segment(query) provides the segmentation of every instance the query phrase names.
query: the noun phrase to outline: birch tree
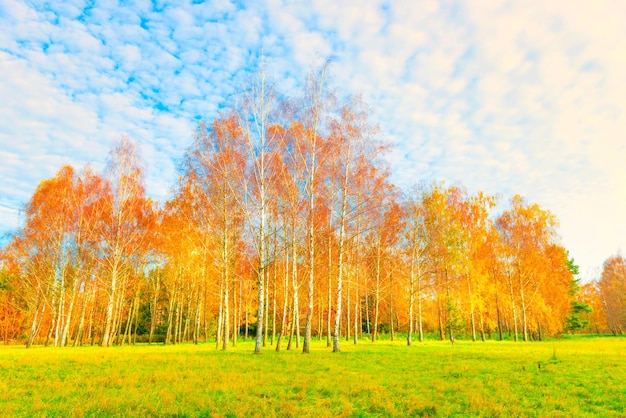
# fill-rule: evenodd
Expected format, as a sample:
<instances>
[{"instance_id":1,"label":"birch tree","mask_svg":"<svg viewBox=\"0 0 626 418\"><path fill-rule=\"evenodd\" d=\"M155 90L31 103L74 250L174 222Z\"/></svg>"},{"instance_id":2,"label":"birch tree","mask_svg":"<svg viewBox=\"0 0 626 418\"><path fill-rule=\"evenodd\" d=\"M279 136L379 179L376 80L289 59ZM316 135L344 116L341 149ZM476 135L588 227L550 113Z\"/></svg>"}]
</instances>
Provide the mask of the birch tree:
<instances>
[{"instance_id":1,"label":"birch tree","mask_svg":"<svg viewBox=\"0 0 626 418\"><path fill-rule=\"evenodd\" d=\"M317 196L318 168L320 164L319 157L323 139L321 130L325 115L325 110L327 105L326 82L329 60L316 72L311 72L306 81L303 102L302 123L304 127L304 134L302 138L304 145L300 156L305 172L305 191L307 203L307 234L308 256L308 302L304 332L303 353L309 353L313 312L314 308L314 296L316 265L315 256L316 231L315 224L315 207Z\"/></svg>"},{"instance_id":2,"label":"birch tree","mask_svg":"<svg viewBox=\"0 0 626 418\"><path fill-rule=\"evenodd\" d=\"M250 181L247 187L247 196L245 197L246 215L257 259L255 268L258 298L257 303L257 322L254 353L260 353L262 348L265 305L265 276L268 263L268 245L269 234L268 222L271 186L270 181L274 175L272 164L277 148L277 136L269 134L269 130L276 117L276 98L273 84L268 80L262 62L260 71L251 82L248 88L243 92L241 102L236 111L237 121L242 131L242 139L248 155L248 177Z\"/></svg>"},{"instance_id":3,"label":"birch tree","mask_svg":"<svg viewBox=\"0 0 626 418\"><path fill-rule=\"evenodd\" d=\"M116 327L120 320L118 307L122 303L124 297L122 284L127 276L132 265L132 259L138 254L143 243L144 230L149 210L149 203L145 197L145 191L143 183L143 171L137 145L127 137L123 137L114 146L109 156L106 172L112 186L112 198L109 203L105 234L104 239L106 243L106 260L108 274L107 285L107 299L103 332L100 345L105 346L112 345Z\"/></svg>"}]
</instances>

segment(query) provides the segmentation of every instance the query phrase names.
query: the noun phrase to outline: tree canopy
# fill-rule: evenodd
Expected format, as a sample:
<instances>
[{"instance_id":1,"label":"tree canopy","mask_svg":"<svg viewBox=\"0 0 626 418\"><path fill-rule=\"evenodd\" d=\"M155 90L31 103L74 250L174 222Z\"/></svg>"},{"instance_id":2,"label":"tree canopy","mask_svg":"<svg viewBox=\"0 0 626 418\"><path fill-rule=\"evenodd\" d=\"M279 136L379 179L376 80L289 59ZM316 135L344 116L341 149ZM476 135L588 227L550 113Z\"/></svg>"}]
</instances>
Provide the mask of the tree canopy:
<instances>
[{"instance_id":1,"label":"tree canopy","mask_svg":"<svg viewBox=\"0 0 626 418\"><path fill-rule=\"evenodd\" d=\"M25 224L2 251L0 283L0 338L6 343L19 339L29 344L77 345L95 343L105 346L141 341L174 343L214 340L223 351L254 334L257 353L269 343L279 351L282 339L307 353L310 338L324 338L338 352L342 336L356 344L364 337L376 341L382 332L393 338L403 332L411 345L415 332L420 342L428 332L442 339L507 337L527 341L595 325L623 333L626 263L620 256L608 259L601 281L590 286L576 286L577 267L559 242L556 217L547 210L514 195L505 211L494 213L496 197L437 182L403 190L393 184L384 156L388 149L360 96L338 99L329 88L325 66L309 75L302 92L293 99L279 94L263 73L243 90L240 102L210 123L201 122L184 157L179 180L167 202L154 202L144 194L143 165L138 144L125 136L113 146L105 173L63 166L54 177L42 181L25 208ZM606 313L605 323L585 317L601 311Z\"/></svg>"}]
</instances>

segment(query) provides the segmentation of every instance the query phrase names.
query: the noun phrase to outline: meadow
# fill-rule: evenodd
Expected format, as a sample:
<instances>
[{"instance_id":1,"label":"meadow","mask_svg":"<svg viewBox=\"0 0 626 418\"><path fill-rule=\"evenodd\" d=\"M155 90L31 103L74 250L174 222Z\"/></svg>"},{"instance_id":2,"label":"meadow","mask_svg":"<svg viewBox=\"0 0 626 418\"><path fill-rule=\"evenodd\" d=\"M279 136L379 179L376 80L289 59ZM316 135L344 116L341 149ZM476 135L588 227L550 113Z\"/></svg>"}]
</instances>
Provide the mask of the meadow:
<instances>
[{"instance_id":1,"label":"meadow","mask_svg":"<svg viewBox=\"0 0 626 418\"><path fill-rule=\"evenodd\" d=\"M428 341L407 347L404 341L362 341L357 346L343 341L342 352L333 354L323 342L315 342L309 355L296 351L276 352L268 345L260 355L253 355L253 341L242 342L227 352L216 351L214 344L164 346L160 345L142 345L106 348L96 347L67 348L6 346L0 348L0 416L145 416L194 417L343 416L347 417L428 416L563 416L626 416L626 338L604 337L589 338L578 337L551 341L526 343L457 341L453 347L449 342Z\"/></svg>"}]
</instances>

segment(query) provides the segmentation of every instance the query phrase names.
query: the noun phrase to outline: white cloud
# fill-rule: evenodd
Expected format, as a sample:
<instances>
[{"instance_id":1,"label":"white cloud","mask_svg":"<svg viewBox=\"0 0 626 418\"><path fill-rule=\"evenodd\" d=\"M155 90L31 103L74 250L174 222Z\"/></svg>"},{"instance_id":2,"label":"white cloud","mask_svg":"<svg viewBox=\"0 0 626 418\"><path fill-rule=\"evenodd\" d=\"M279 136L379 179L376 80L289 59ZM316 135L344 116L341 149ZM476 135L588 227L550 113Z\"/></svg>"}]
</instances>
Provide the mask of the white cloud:
<instances>
[{"instance_id":1,"label":"white cloud","mask_svg":"<svg viewBox=\"0 0 626 418\"><path fill-rule=\"evenodd\" d=\"M626 117L623 106L624 85L619 74L624 74L623 54L615 54L614 50L626 37L623 23L614 16L625 16L625 4L617 2L566 2L514 2L505 7L494 1L494 7L467 5L468 19L475 29L476 38L471 41L477 52L474 71L478 81L477 120L483 127L483 132L499 141L517 139L519 144L504 153L525 155L525 164L509 186L552 209L562 219L561 226L564 242L581 263L588 266L596 265L622 245L626 229L626 221L618 212L626 210L626 200L621 197L623 170ZM612 219L608 228L602 219ZM603 254L595 249L602 247ZM595 243L590 245L590 236Z\"/></svg>"},{"instance_id":2,"label":"white cloud","mask_svg":"<svg viewBox=\"0 0 626 418\"><path fill-rule=\"evenodd\" d=\"M175 164L191 140L197 116L210 120L238 89L262 47L279 85L295 90L312 63L332 54L336 60L331 70L340 94L363 92L385 136L398 144L390 155L398 183L436 179L510 196L518 192L552 210L561 220L562 239L586 272L620 247L626 248L626 169L626 100L626 56L624 52L626 4L619 1L436 1L360 2L317 0L302 4L277 0L236 5L226 0L197 4L136 1L124 6L97 4L86 10L80 2L26 3L7 0L0 5L0 74L0 139L2 153L0 202L24 203L40 179L52 176L62 162L102 165L112 141L125 132L143 144L148 174L147 189L155 198L163 199L176 176ZM15 219L0 210L0 225L13 226Z\"/></svg>"}]
</instances>

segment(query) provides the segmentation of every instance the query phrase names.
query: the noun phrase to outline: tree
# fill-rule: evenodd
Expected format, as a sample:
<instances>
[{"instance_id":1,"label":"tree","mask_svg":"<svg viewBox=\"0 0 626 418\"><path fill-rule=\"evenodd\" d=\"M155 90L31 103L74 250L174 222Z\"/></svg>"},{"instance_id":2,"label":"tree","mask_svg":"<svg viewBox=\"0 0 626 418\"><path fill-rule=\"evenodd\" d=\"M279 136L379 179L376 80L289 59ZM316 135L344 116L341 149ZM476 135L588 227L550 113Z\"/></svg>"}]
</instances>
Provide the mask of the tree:
<instances>
[{"instance_id":1,"label":"tree","mask_svg":"<svg viewBox=\"0 0 626 418\"><path fill-rule=\"evenodd\" d=\"M372 325L371 336L372 343L377 340L380 323L381 302L384 298L383 292L391 288L389 281L396 272L394 271L395 247L403 228L402 211L398 201L398 193L394 186L387 182L388 173L372 167L370 173L364 178L369 179L367 189L370 201L368 231L365 238L366 248L366 254L370 280L373 284L370 292L373 299L370 321Z\"/></svg>"},{"instance_id":2,"label":"tree","mask_svg":"<svg viewBox=\"0 0 626 418\"><path fill-rule=\"evenodd\" d=\"M230 298L235 276L235 266L240 251L243 231L244 171L246 162L241 147L243 134L234 116L214 121L209 132L205 124L200 124L194 143L187 152L186 171L182 180L185 184L181 189L189 192L179 194L176 198L190 201L185 204L181 203L177 206L185 219L192 223L189 230L194 231L196 247L201 249L217 268L219 276L218 292L220 296L217 332L223 350L228 349L230 337ZM198 291L200 299L203 292Z\"/></svg>"},{"instance_id":3,"label":"tree","mask_svg":"<svg viewBox=\"0 0 626 418\"><path fill-rule=\"evenodd\" d=\"M607 332L611 332L608 325L603 300L602 293L599 286L599 281L592 281L582 285L577 296L579 300L589 306L592 310L589 314L581 313L582 316L588 318L589 322L588 332L594 332L598 334Z\"/></svg>"},{"instance_id":4,"label":"tree","mask_svg":"<svg viewBox=\"0 0 626 418\"><path fill-rule=\"evenodd\" d=\"M278 138L269 131L276 115L276 99L273 85L267 80L264 66L262 62L260 71L247 90L243 94L243 101L236 114L238 123L242 132L242 141L248 153L247 178L251 180L247 186L246 207L246 215L257 259L256 266L258 301L255 353L260 353L262 344L265 306L265 280L266 269L269 263L267 247L268 235L268 221L270 198L270 182L274 175L274 169L272 165L278 148L277 143Z\"/></svg>"},{"instance_id":5,"label":"tree","mask_svg":"<svg viewBox=\"0 0 626 418\"><path fill-rule=\"evenodd\" d=\"M309 353L314 305L314 293L316 264L315 255L316 232L315 223L316 209L315 205L317 198L316 187L318 180L318 173L319 159L322 137L321 129L324 122L324 115L326 103L326 79L328 67L331 62L327 61L318 71L312 71L307 78L305 87L301 120L303 126L302 145L298 147L305 174L305 191L307 202L307 228L308 262L308 305L306 313L303 347L303 353Z\"/></svg>"},{"instance_id":6,"label":"tree","mask_svg":"<svg viewBox=\"0 0 626 418\"><path fill-rule=\"evenodd\" d=\"M569 267L567 253L557 242L556 228L557 222L554 215L535 204L528 205L521 196L517 195L511 200L511 209L503 212L496 222L504 246L503 252L505 275L508 279L515 330L515 337L517 341L518 312L521 311L521 322L524 341L528 341L531 328L540 339L543 332L542 325L552 333L556 333L562 329L565 318L569 312L570 291L573 277Z\"/></svg>"},{"instance_id":7,"label":"tree","mask_svg":"<svg viewBox=\"0 0 626 418\"><path fill-rule=\"evenodd\" d=\"M426 191L422 200L424 207L424 222L429 242L428 246L429 252L428 259L430 263L429 270L435 295L439 333L440 340L444 340L447 332L449 340L454 341L455 326L452 326L460 321L447 321L457 315L457 300L454 296L460 284L459 276L466 270L463 264L466 238L461 221L462 217L460 213L465 197L465 191L457 187L446 188L439 184L433 184L430 190Z\"/></svg>"},{"instance_id":8,"label":"tree","mask_svg":"<svg viewBox=\"0 0 626 418\"><path fill-rule=\"evenodd\" d=\"M21 296L31 308L28 316L32 319L26 346L30 347L44 326L47 326L46 345L52 341L57 346L66 346L71 337L70 330L75 328L74 342L81 341L84 327L86 305L93 296L101 251L100 226L104 202L110 194L109 184L101 177L93 173L88 167L78 174L71 166L63 166L53 178L42 181L26 206L26 223L20 233L14 237L6 253L14 275L22 280L24 285L17 288L24 292ZM76 314L79 319L78 327L72 327ZM80 312L75 311L80 305Z\"/></svg>"},{"instance_id":9,"label":"tree","mask_svg":"<svg viewBox=\"0 0 626 418\"><path fill-rule=\"evenodd\" d=\"M604 263L602 274L598 284L599 289L608 327L613 334L623 334L626 329L626 260L620 254L609 257Z\"/></svg>"},{"instance_id":10,"label":"tree","mask_svg":"<svg viewBox=\"0 0 626 418\"><path fill-rule=\"evenodd\" d=\"M20 289L25 285L20 279L18 266L14 257L15 254L11 254L13 249L10 245L0 253L0 271L0 339L7 345L20 336L26 326L28 307L27 301L25 297L27 293L26 289Z\"/></svg>"},{"instance_id":11,"label":"tree","mask_svg":"<svg viewBox=\"0 0 626 418\"><path fill-rule=\"evenodd\" d=\"M368 109L357 95L341 109L340 117L332 122L331 142L336 146L333 168L328 170L335 173L334 177L337 188L338 206L333 209L338 229L338 253L336 273L337 292L336 305L336 313L333 336L333 351L338 352L343 303L343 292L346 252L347 246L352 240L360 238L361 232L358 221L368 206L375 204L375 199L371 198L375 189L367 190L372 186L387 190L392 190L388 182L388 173L380 158L386 149L377 138L379 128L368 121ZM397 204L393 209L399 211ZM397 198L391 191L392 198Z\"/></svg>"},{"instance_id":12,"label":"tree","mask_svg":"<svg viewBox=\"0 0 626 418\"><path fill-rule=\"evenodd\" d=\"M121 321L120 312L124 302L126 281L129 277L131 270L144 262L140 258L144 241L145 232L151 220L151 203L146 199L143 183L143 171L137 145L127 137L123 137L114 146L109 156L107 167L107 175L110 180L112 189L112 196L108 202L104 228L105 256L104 260L107 266L108 278L107 300L104 327L100 345L105 346L112 345L115 332Z\"/></svg>"},{"instance_id":13,"label":"tree","mask_svg":"<svg viewBox=\"0 0 626 418\"><path fill-rule=\"evenodd\" d=\"M589 316L588 314L593 313L593 308L588 304L580 300L571 300L571 314L567 317L565 329L572 333L576 332L585 328L590 324L590 320L584 318ZM568 270L574 277L579 274L579 266L575 264L574 259L568 255L568 260L567 264ZM580 284L579 279L573 279L570 292L572 297L574 297L580 293Z\"/></svg>"},{"instance_id":14,"label":"tree","mask_svg":"<svg viewBox=\"0 0 626 418\"><path fill-rule=\"evenodd\" d=\"M566 324L566 330L573 333L585 328L590 324L590 319L584 319L585 314L593 313L593 310L589 304L583 302L573 301L571 302L572 312L568 317Z\"/></svg>"},{"instance_id":15,"label":"tree","mask_svg":"<svg viewBox=\"0 0 626 418\"><path fill-rule=\"evenodd\" d=\"M408 319L409 325L407 335L407 345L411 346L415 328L414 313L415 303L417 300L417 323L418 339L421 343L424 339L423 318L422 314L423 306L422 302L424 295L424 281L428 272L428 237L426 227L424 221L424 207L421 200L423 193L418 187L414 187L405 201L406 225L404 240L404 253L408 260L409 277L408 294Z\"/></svg>"}]
</instances>

